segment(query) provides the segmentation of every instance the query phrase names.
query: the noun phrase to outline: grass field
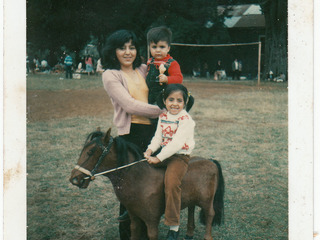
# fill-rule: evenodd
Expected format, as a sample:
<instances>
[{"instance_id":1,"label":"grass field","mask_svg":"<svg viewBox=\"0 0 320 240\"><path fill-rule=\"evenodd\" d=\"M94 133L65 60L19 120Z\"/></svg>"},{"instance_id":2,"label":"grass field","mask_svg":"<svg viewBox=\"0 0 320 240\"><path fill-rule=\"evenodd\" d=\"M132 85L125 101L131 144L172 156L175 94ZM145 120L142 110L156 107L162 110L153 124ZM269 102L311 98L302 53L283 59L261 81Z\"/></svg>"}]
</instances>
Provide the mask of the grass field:
<instances>
[{"instance_id":1,"label":"grass field","mask_svg":"<svg viewBox=\"0 0 320 240\"><path fill-rule=\"evenodd\" d=\"M190 112L196 123L196 147L193 154L205 157L215 157L221 164L225 180L225 222L223 226L213 228L213 239L243 240L252 239L288 239L288 170L287 166L288 150L287 88L286 83L276 83L262 82L258 88L254 81L222 82L194 80L186 78L185 84L196 99L196 103ZM107 111L105 115L98 114L86 115L68 115L64 117L27 121L27 207L28 239L82 239L101 239L112 240L119 239L117 218L119 205L108 178L100 177L90 184L88 189L80 190L70 184L68 180L87 135L99 126L105 131L112 126L112 111ZM27 81L28 92L37 91L52 92L56 94L67 89L72 103L72 93L77 90L86 89L89 96L93 90L102 88L101 77L97 76L89 77L85 76L80 80L61 80L62 75L29 75ZM202 239L204 232L203 226L198 222L194 239ZM186 210L182 210L181 239L186 230ZM162 219L159 230L159 239L164 239L167 231ZM111 134L117 135L114 127Z\"/></svg>"}]
</instances>

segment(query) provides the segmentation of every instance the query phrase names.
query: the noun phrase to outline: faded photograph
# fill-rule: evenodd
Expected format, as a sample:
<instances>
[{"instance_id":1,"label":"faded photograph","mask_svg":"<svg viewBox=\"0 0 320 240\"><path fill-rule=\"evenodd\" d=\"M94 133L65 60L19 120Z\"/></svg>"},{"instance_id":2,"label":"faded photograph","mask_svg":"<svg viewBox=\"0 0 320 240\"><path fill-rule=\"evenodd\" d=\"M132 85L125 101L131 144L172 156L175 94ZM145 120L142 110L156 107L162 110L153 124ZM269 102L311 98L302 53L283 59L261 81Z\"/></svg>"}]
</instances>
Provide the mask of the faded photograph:
<instances>
[{"instance_id":1,"label":"faded photograph","mask_svg":"<svg viewBox=\"0 0 320 240\"><path fill-rule=\"evenodd\" d=\"M26 6L26 46L27 192L27 239L104 239L108 240L173 239L288 239L288 83L288 2L279 0L249 1L236 0L116 1L78 1L28 0Z\"/></svg>"}]
</instances>

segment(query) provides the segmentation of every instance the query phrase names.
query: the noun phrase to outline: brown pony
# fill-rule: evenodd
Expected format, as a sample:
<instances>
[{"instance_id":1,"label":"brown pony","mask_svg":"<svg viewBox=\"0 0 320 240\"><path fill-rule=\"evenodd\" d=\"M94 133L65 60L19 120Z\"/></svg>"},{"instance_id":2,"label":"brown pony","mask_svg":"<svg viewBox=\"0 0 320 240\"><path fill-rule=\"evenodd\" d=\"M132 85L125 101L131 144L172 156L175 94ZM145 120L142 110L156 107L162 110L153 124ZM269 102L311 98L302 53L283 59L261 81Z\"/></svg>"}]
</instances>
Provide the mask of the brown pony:
<instances>
[{"instance_id":1,"label":"brown pony","mask_svg":"<svg viewBox=\"0 0 320 240\"><path fill-rule=\"evenodd\" d=\"M77 166L72 170L70 182L80 188L87 188L89 184L95 177L99 173L108 177L111 181L116 195L119 200L128 210L131 221L131 240L139 240L141 236L141 230L145 224L147 228L147 233L149 240L158 240L158 226L165 207L164 182L165 169L153 167L143 160L137 161L142 158L142 153L136 145L129 143L118 137L114 138L110 135L111 129L105 134L100 131L93 132L88 137L79 158ZM201 207L200 220L206 227L204 239L208 240L212 240L211 231L213 225L220 225L222 221L224 206L223 202L224 192L224 182L221 168L219 163L215 160L210 160L199 157L192 157L189 163L188 170L182 182L182 198L181 209L188 207L188 218L186 239L193 239L193 235L195 227L194 220L195 205Z\"/></svg>"}]
</instances>

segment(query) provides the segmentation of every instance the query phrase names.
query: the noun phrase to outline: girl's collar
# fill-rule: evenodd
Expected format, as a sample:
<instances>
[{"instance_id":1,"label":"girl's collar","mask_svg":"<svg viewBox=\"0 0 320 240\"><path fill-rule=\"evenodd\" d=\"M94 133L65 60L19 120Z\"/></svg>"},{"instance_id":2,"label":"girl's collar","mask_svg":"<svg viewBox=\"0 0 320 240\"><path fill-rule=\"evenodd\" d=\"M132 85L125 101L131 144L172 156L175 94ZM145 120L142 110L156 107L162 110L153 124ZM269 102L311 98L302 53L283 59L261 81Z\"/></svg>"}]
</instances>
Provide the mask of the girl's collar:
<instances>
[{"instance_id":1,"label":"girl's collar","mask_svg":"<svg viewBox=\"0 0 320 240\"><path fill-rule=\"evenodd\" d=\"M186 110L184 109L182 110L177 114L175 115L171 114L168 110L167 112L167 116L173 118L177 118L182 116L183 115L187 114Z\"/></svg>"}]
</instances>

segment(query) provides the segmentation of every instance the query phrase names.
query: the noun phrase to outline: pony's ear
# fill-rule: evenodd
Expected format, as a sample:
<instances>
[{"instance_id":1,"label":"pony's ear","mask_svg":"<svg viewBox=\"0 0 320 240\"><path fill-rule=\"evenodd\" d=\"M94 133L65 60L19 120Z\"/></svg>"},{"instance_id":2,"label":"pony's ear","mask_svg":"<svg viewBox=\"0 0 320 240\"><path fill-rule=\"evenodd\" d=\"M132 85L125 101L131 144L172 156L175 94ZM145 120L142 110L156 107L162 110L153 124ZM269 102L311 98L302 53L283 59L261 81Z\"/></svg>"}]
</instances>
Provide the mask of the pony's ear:
<instances>
[{"instance_id":1,"label":"pony's ear","mask_svg":"<svg viewBox=\"0 0 320 240\"><path fill-rule=\"evenodd\" d=\"M106 133L104 140L104 143L107 144L110 138L111 134L111 129L110 127Z\"/></svg>"}]
</instances>

